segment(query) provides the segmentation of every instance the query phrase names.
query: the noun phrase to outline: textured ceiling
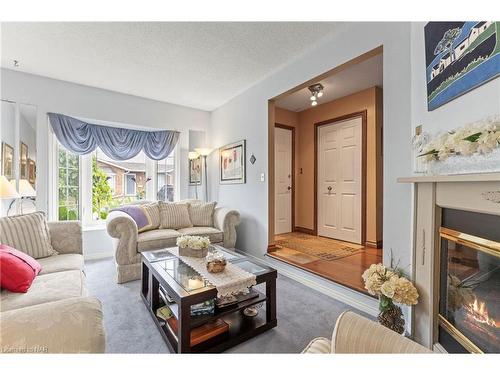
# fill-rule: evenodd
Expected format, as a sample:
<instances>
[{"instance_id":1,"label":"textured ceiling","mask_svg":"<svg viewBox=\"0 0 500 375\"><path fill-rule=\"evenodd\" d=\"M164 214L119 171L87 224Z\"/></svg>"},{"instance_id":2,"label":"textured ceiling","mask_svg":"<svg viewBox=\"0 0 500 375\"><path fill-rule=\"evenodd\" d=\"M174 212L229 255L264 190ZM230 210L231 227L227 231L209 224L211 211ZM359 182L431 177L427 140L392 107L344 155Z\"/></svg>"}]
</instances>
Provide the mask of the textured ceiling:
<instances>
[{"instance_id":1,"label":"textured ceiling","mask_svg":"<svg viewBox=\"0 0 500 375\"><path fill-rule=\"evenodd\" d=\"M348 68L319 81L324 87L324 95L318 100L318 104L322 104L363 90L375 86L383 87L383 59L382 54L380 54ZM308 88L304 88L280 99L276 102L276 106L296 112L311 108L310 101L311 94Z\"/></svg>"},{"instance_id":2,"label":"textured ceiling","mask_svg":"<svg viewBox=\"0 0 500 375\"><path fill-rule=\"evenodd\" d=\"M276 23L236 23L208 22L198 23L162 22L150 23L132 22L120 23L104 22L76 23L59 22L55 23L2 23L1 44L1 63L3 67L63 80L206 110L213 110L287 63L330 37L339 26L335 23L296 23L292 22ZM18 68L13 67L13 59L21 61Z\"/></svg>"}]
</instances>

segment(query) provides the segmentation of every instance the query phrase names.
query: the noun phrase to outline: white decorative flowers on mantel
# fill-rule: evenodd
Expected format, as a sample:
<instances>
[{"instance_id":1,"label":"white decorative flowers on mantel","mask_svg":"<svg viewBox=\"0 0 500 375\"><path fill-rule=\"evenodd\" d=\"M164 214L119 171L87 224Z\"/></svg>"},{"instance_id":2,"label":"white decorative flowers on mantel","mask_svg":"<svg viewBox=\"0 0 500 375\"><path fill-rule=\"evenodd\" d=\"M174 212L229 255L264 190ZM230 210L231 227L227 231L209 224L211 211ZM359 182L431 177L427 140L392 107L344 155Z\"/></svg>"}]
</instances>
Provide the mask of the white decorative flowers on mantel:
<instances>
[{"instance_id":1,"label":"white decorative flowers on mantel","mask_svg":"<svg viewBox=\"0 0 500 375\"><path fill-rule=\"evenodd\" d=\"M424 159L428 166L427 173L434 174L455 174L489 172L496 172L500 171L500 117L496 116L491 118L467 125L452 131L440 134L423 147L423 153L417 157Z\"/></svg>"}]
</instances>

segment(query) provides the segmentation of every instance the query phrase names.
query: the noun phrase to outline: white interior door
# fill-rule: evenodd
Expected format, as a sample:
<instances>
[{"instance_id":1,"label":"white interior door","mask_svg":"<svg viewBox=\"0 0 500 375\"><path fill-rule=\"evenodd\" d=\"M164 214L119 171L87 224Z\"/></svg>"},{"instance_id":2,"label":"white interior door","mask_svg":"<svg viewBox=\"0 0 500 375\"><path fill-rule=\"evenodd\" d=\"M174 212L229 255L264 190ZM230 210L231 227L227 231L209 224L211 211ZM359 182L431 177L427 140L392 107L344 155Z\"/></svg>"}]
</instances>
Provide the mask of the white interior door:
<instances>
[{"instance_id":1,"label":"white interior door","mask_svg":"<svg viewBox=\"0 0 500 375\"><path fill-rule=\"evenodd\" d=\"M318 130L318 190L317 194L318 200L317 204L318 210L318 235L337 239L361 244L362 236L362 121L360 117L321 126Z\"/></svg>"},{"instance_id":2,"label":"white interior door","mask_svg":"<svg viewBox=\"0 0 500 375\"><path fill-rule=\"evenodd\" d=\"M275 127L275 132L275 234L287 233L292 231L292 130Z\"/></svg>"}]
</instances>

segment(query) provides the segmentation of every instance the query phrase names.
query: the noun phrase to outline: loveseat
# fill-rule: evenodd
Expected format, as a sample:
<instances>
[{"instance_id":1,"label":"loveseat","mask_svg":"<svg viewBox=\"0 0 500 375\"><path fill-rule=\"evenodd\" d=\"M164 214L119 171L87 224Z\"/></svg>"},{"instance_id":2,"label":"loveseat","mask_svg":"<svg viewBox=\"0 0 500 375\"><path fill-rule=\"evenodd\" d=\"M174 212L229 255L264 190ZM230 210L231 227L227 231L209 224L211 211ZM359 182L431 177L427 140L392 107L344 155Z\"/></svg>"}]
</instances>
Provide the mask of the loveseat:
<instances>
[{"instance_id":1,"label":"loveseat","mask_svg":"<svg viewBox=\"0 0 500 375\"><path fill-rule=\"evenodd\" d=\"M354 354L358 353L365 354L418 353L423 354L432 352L419 344L377 323L355 313L351 311L346 311L339 316L336 323L331 340L323 337L319 337L312 340L307 346L302 353L307 354L327 354L331 353L344 354Z\"/></svg>"},{"instance_id":2,"label":"loveseat","mask_svg":"<svg viewBox=\"0 0 500 375\"><path fill-rule=\"evenodd\" d=\"M26 293L16 293L5 290L1 290L0 315L0 344L2 353L103 353L105 349L105 336L101 303L97 298L88 296L83 268L84 264L82 252L82 234L80 222L49 222L50 244L59 254L37 259L43 268Z\"/></svg>"},{"instance_id":3,"label":"loveseat","mask_svg":"<svg viewBox=\"0 0 500 375\"><path fill-rule=\"evenodd\" d=\"M218 244L229 249L234 249L236 241L236 227L240 221L240 216L237 211L222 207L214 207L212 224L207 226L191 226L177 229L156 227L140 233L136 222L128 213L118 210L110 212L107 218L107 232L114 240L115 259L117 271L117 284L139 279L141 275L141 252L166 248L176 246L176 241L179 236L186 235L196 235L208 237L212 243ZM196 200L187 200L177 203L194 204L202 204L203 202ZM140 201L133 204L150 206L156 202Z\"/></svg>"}]
</instances>

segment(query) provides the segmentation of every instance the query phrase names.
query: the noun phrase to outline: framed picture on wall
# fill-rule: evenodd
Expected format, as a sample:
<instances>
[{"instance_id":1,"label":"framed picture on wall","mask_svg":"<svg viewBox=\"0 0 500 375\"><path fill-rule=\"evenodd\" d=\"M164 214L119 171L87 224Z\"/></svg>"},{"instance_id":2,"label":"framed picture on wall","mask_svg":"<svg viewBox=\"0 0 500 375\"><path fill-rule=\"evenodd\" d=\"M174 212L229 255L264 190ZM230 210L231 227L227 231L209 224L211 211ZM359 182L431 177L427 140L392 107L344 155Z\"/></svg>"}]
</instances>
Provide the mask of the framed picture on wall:
<instances>
[{"instance_id":1,"label":"framed picture on wall","mask_svg":"<svg viewBox=\"0 0 500 375\"><path fill-rule=\"evenodd\" d=\"M246 183L246 140L242 140L225 146L219 149L220 180L220 184L241 184Z\"/></svg>"},{"instance_id":2,"label":"framed picture on wall","mask_svg":"<svg viewBox=\"0 0 500 375\"><path fill-rule=\"evenodd\" d=\"M428 22L424 28L426 64L426 77L428 110L431 111L499 76L500 72L500 22L488 21L469 21L465 22Z\"/></svg>"},{"instance_id":3,"label":"framed picture on wall","mask_svg":"<svg viewBox=\"0 0 500 375\"><path fill-rule=\"evenodd\" d=\"M2 175L4 175L9 181L13 179L14 178L13 171L14 150L13 147L2 141Z\"/></svg>"},{"instance_id":4,"label":"framed picture on wall","mask_svg":"<svg viewBox=\"0 0 500 375\"><path fill-rule=\"evenodd\" d=\"M22 142L20 144L20 179L27 179L28 177L28 146Z\"/></svg>"},{"instance_id":5,"label":"framed picture on wall","mask_svg":"<svg viewBox=\"0 0 500 375\"><path fill-rule=\"evenodd\" d=\"M33 186L33 187L35 186L36 178L36 164L34 160L30 159L28 159L28 180Z\"/></svg>"},{"instance_id":6,"label":"framed picture on wall","mask_svg":"<svg viewBox=\"0 0 500 375\"><path fill-rule=\"evenodd\" d=\"M202 165L201 156L196 159L190 160L189 161L189 184L192 185L197 185L201 184L202 176Z\"/></svg>"}]
</instances>

